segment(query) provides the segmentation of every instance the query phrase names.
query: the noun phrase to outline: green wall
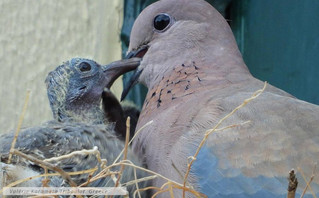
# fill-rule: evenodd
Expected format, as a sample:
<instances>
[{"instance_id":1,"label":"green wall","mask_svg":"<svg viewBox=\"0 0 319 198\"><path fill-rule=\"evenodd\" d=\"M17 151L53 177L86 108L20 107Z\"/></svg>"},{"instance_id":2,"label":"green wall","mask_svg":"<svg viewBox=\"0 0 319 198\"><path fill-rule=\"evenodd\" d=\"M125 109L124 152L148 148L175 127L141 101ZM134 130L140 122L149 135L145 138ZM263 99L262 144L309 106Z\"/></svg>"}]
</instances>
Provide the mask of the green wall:
<instances>
[{"instance_id":1,"label":"green wall","mask_svg":"<svg viewBox=\"0 0 319 198\"><path fill-rule=\"evenodd\" d=\"M253 75L259 79L267 81L276 86L294 95L298 98L314 103L319 104L319 0L239 0L232 3L230 11L231 19L231 24L245 61Z\"/></svg>"},{"instance_id":2,"label":"green wall","mask_svg":"<svg viewBox=\"0 0 319 198\"><path fill-rule=\"evenodd\" d=\"M124 0L124 19L122 28L121 37L122 43L123 57L125 57L129 43L129 38L132 27L134 22L136 18L142 10L144 8L148 5L156 1L157 0ZM126 97L126 100L130 100L137 104L140 107L142 107L147 90L143 85L135 85L131 90ZM123 76L123 80L124 86L129 80L129 79L133 72L129 72Z\"/></svg>"}]
</instances>

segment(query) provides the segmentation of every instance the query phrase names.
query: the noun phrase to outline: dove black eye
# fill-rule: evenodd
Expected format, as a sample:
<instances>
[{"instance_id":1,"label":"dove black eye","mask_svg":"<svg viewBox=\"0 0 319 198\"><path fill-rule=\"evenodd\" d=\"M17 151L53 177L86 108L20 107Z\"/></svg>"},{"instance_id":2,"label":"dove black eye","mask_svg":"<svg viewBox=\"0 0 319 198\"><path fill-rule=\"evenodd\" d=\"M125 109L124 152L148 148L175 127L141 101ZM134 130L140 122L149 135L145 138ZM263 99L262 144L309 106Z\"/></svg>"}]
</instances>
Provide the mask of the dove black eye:
<instances>
[{"instance_id":1,"label":"dove black eye","mask_svg":"<svg viewBox=\"0 0 319 198\"><path fill-rule=\"evenodd\" d=\"M154 28L159 31L164 31L168 27L171 22L171 17L169 15L165 14L161 13L163 14L158 14L154 19Z\"/></svg>"},{"instance_id":2,"label":"dove black eye","mask_svg":"<svg viewBox=\"0 0 319 198\"><path fill-rule=\"evenodd\" d=\"M86 71L90 71L91 69L91 65L90 64L86 62L81 62L83 63L80 63L79 67L80 71L85 72Z\"/></svg>"}]
</instances>

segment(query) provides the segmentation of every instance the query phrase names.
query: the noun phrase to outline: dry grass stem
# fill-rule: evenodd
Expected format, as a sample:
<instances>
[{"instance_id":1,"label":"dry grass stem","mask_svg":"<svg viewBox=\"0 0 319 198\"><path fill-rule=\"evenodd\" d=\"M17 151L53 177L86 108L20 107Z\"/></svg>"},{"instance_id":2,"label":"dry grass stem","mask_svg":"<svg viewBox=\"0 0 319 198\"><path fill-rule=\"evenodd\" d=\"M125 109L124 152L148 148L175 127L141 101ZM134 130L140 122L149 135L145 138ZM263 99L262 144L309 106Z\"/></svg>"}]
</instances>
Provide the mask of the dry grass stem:
<instances>
[{"instance_id":1,"label":"dry grass stem","mask_svg":"<svg viewBox=\"0 0 319 198\"><path fill-rule=\"evenodd\" d=\"M172 166L178 174L180 177L180 179L184 179L184 177L180 170L176 167L175 163L172 161L172 165L171 163ZM190 182L186 181L187 185L191 188L193 189L193 187L188 183Z\"/></svg>"},{"instance_id":2,"label":"dry grass stem","mask_svg":"<svg viewBox=\"0 0 319 198\"><path fill-rule=\"evenodd\" d=\"M70 175L69 175L64 171L61 168L54 166L51 164L47 162L45 162L34 157L23 153L15 149L14 149L12 153L19 156L31 161L37 164L45 167L56 172L60 173L60 174L64 180L65 179L72 187L77 187L76 183L71 179ZM82 198L82 196L78 195L75 197Z\"/></svg>"},{"instance_id":3,"label":"dry grass stem","mask_svg":"<svg viewBox=\"0 0 319 198\"><path fill-rule=\"evenodd\" d=\"M172 184L168 184L168 188L170 195L171 198L174 198L174 196Z\"/></svg>"},{"instance_id":4,"label":"dry grass stem","mask_svg":"<svg viewBox=\"0 0 319 198\"><path fill-rule=\"evenodd\" d=\"M251 122L250 120L248 121L242 122L244 123L230 125L225 127L216 129L215 132L222 131L230 128L234 128L237 127L242 126Z\"/></svg>"},{"instance_id":5,"label":"dry grass stem","mask_svg":"<svg viewBox=\"0 0 319 198\"><path fill-rule=\"evenodd\" d=\"M100 155L100 153L97 146L94 146L93 149L88 150L84 149L79 151L75 151L71 153L57 157L53 157L48 159L42 160L45 162L55 161L59 161L65 159L71 158L76 155L95 155L99 163L103 162L102 161Z\"/></svg>"},{"instance_id":6,"label":"dry grass stem","mask_svg":"<svg viewBox=\"0 0 319 198\"><path fill-rule=\"evenodd\" d=\"M92 179L94 173L92 173L88 175L88 178L86 182L82 184L83 185L78 187L83 187L89 185L87 184L91 183L91 179Z\"/></svg>"},{"instance_id":7,"label":"dry grass stem","mask_svg":"<svg viewBox=\"0 0 319 198\"><path fill-rule=\"evenodd\" d=\"M12 153L15 147L15 146L17 139L19 133L24 119L28 104L30 96L31 91L29 90L27 90L25 101L22 112L19 119L18 124L16 129L14 138L12 142L9 155L8 160L8 164L10 164L11 163Z\"/></svg>"},{"instance_id":8,"label":"dry grass stem","mask_svg":"<svg viewBox=\"0 0 319 198\"><path fill-rule=\"evenodd\" d=\"M176 167L172 161L173 168L178 172L183 180L182 184L174 181L162 175L148 169L135 165L129 160L127 158L128 147L139 133L146 127L152 124L153 120L148 122L136 132L131 141L129 141L130 127L130 119L128 116L126 123L126 136L124 148L111 165L107 165L106 159L102 159L97 146L90 150L75 151L69 154L44 160L40 160L32 156L27 155L19 151L14 149L16 138L20 129L26 107L25 107L21 116L16 133L15 139L12 144L12 154L15 154L27 159L43 167L46 174L39 175L27 178L11 183L6 187L10 187L39 177L45 177L44 180L43 186L47 186L49 181L47 177L54 176L60 176L69 183L71 187L82 187L100 179L109 177L111 179L106 182L114 182L114 187L121 186L127 186L136 185L136 189L133 195L135 198L136 196L141 197L140 191L141 192L151 189L155 191L152 197L155 197L163 193L169 193L170 197L174 197L174 190L182 190L184 198L186 193L191 193L196 197L207 197L207 196L197 191L189 184L187 179L191 169L191 167L197 156L201 148L202 148L210 134L217 131L222 131L231 128L242 126L250 122L250 121L219 128L223 122L238 110L257 97L265 90L267 83L265 83L263 89L256 91L253 96L247 99L230 113L223 118L211 129L206 131L204 138L200 143L194 155L188 158L189 160L186 172L184 176ZM73 172L64 172L62 169L51 164L48 162L61 160L74 157L76 155L95 155L102 170L100 171L94 176L92 175L99 169L96 167L88 170ZM157 178L160 178L166 181L161 187L150 186L145 188L140 189L138 185L141 182L152 180ZM125 170L125 165L134 168L134 180L128 181L125 183L120 183L123 171ZM87 181L78 186L76 184L70 177L72 175L77 175L79 174L89 174ZM137 170L150 174L150 176L146 176L142 178L137 178ZM47 168L56 172L57 173L47 173ZM119 171L111 171L115 167L120 167ZM310 184L312 180L307 183L311 191ZM26 106L29 96L27 96L26 102L25 106ZM120 158L123 154L123 159Z\"/></svg>"},{"instance_id":9,"label":"dry grass stem","mask_svg":"<svg viewBox=\"0 0 319 198\"><path fill-rule=\"evenodd\" d=\"M128 145L130 145L137 135L146 127L153 123L153 120L152 120L148 122L138 130L137 130L132 138L129 142ZM115 164L120 158L124 151L124 148L115 160L114 160L113 164Z\"/></svg>"},{"instance_id":10,"label":"dry grass stem","mask_svg":"<svg viewBox=\"0 0 319 198\"><path fill-rule=\"evenodd\" d=\"M120 165L124 164L122 165L124 165L133 167L137 169L139 169L146 172L151 174L156 175L156 176L168 181L173 183L179 186L182 186L182 184L180 184L170 179L155 172L145 168L138 166L137 166L131 162L127 163L129 162L122 161L121 162L114 164L108 167L109 168Z\"/></svg>"},{"instance_id":11,"label":"dry grass stem","mask_svg":"<svg viewBox=\"0 0 319 198\"><path fill-rule=\"evenodd\" d=\"M43 186L41 187L49 187L48 184L50 181L47 176L48 172L48 169L46 167L42 166L42 167L44 170L44 175L45 175L43 180L42 181Z\"/></svg>"},{"instance_id":12,"label":"dry grass stem","mask_svg":"<svg viewBox=\"0 0 319 198\"><path fill-rule=\"evenodd\" d=\"M139 191L136 190L133 195L134 198L136 198L136 194L137 192L141 192L154 189L157 190L162 190L160 188L152 186L148 186L150 187L144 187L146 188L139 189Z\"/></svg>"},{"instance_id":13,"label":"dry grass stem","mask_svg":"<svg viewBox=\"0 0 319 198\"><path fill-rule=\"evenodd\" d=\"M154 195L150 198L154 198L159 195L159 194L164 193L169 191L169 189L163 189L165 190L161 189L160 190L153 194Z\"/></svg>"},{"instance_id":14,"label":"dry grass stem","mask_svg":"<svg viewBox=\"0 0 319 198\"><path fill-rule=\"evenodd\" d=\"M302 194L300 198L304 198L303 197L307 191L308 189L308 187L311 192L313 197L316 198L317 198L316 195L312 189L310 185L314 178L315 174L316 165L315 164L312 175L309 180L308 182L303 171L299 166L298 169L298 170L301 174L303 178L306 183L306 187L304 189Z\"/></svg>"},{"instance_id":15,"label":"dry grass stem","mask_svg":"<svg viewBox=\"0 0 319 198\"><path fill-rule=\"evenodd\" d=\"M49 173L47 174L43 174L30 177L29 177L22 179L16 181L7 185L6 187L13 187L24 182L25 182L38 178L48 176L46 177L57 176L62 176L58 173ZM67 172L67 174L71 176L75 175L79 175L89 173L95 172L95 171L99 169L97 168L98 167L86 170L79 171L73 172ZM0 195L2 193L3 189L1 189L0 191Z\"/></svg>"},{"instance_id":16,"label":"dry grass stem","mask_svg":"<svg viewBox=\"0 0 319 198\"><path fill-rule=\"evenodd\" d=\"M132 185L136 185L137 190L135 191L140 198L140 193L141 189L138 188L138 183L150 180L159 177L155 174L151 176L137 179L136 168L150 173L155 173L153 172L138 166L134 165L131 161L127 160L127 154L128 146L134 139L137 134L154 121L151 121L146 124L137 131L131 141L129 143L130 120L128 117L127 121L127 125L125 147L111 166L107 166L107 162L106 159L101 159L99 151L97 147L92 148L94 149L88 150L84 149L80 151L75 151L69 154L57 157L41 160L29 155L23 153L15 149L14 149L19 132L21 128L22 123L27 107L29 99L30 91L28 91L23 110L21 114L20 118L14 139L11 147L9 159L11 160L13 154L17 155L31 161L40 166L44 169L45 173L43 174L30 177L19 180L9 184L5 187L12 187L25 182L29 181L33 179L44 177L43 183L43 187L47 187L50 180L49 181L48 177L53 176L60 176L69 183L71 187L81 187L86 185L94 181L102 178L111 176L115 183L118 182L115 186L121 185L119 182L123 171L126 166L132 166L134 169L134 175L135 179L126 183L126 186ZM74 157L76 155L83 155L94 154L97 158L103 170L93 177L91 176L99 169L96 167L88 170L73 172L64 172L62 169L51 164L49 162L61 160ZM88 180L84 183L79 186L72 180L71 175L79 175L81 174L90 174ZM115 171L110 171L112 167L116 166L121 166L119 173ZM124 152L124 157L119 164L115 162L120 159L120 158ZM48 173L48 169L55 171L57 173ZM3 189L1 189L0 193L2 193ZM38 195L33 197L39 197ZM76 197L82 197L81 195Z\"/></svg>"},{"instance_id":17,"label":"dry grass stem","mask_svg":"<svg viewBox=\"0 0 319 198\"><path fill-rule=\"evenodd\" d=\"M167 182L161 186L160 190L159 190L151 197L156 197L158 195L162 193L169 192L167 191L172 192L174 192L171 190L176 189L181 189L186 192L190 192L198 198L204 197L208 197L207 196L192 189L185 187L181 185L177 185L173 182L167 181L169 182ZM167 186L169 187L167 189L163 189Z\"/></svg>"},{"instance_id":18,"label":"dry grass stem","mask_svg":"<svg viewBox=\"0 0 319 198\"><path fill-rule=\"evenodd\" d=\"M126 160L127 158L127 153L129 140L130 132L130 118L128 115L126 122L126 136L125 143L124 152L124 156L123 160ZM120 173L119 174L116 182L115 187L117 187L120 181L122 173L123 173L125 167L126 166L122 164L120 169Z\"/></svg>"},{"instance_id":19,"label":"dry grass stem","mask_svg":"<svg viewBox=\"0 0 319 198\"><path fill-rule=\"evenodd\" d=\"M158 177L163 179L167 181L162 187L164 188L166 186L170 183L173 185L173 188L182 189L183 189L192 193L197 197L206 197L206 196L194 190L187 187L183 187L183 185L170 179L155 172L148 169L142 168L144 167L137 166L131 162L127 160L126 161L122 161L118 163L114 164L111 165L107 167L109 169L113 167L121 165L130 166L134 168L139 169L145 172L152 174L154 176L149 177L145 177L136 181L136 182L140 182L144 181ZM163 192L163 189L155 187L151 187L151 190L152 189L156 189L162 191L159 193ZM146 190L150 189L150 188L144 188L139 190L140 192ZM135 182L131 182L128 184L133 185ZM168 190L164 189L165 192ZM127 184L126 186L128 186Z\"/></svg>"},{"instance_id":20,"label":"dry grass stem","mask_svg":"<svg viewBox=\"0 0 319 198\"><path fill-rule=\"evenodd\" d=\"M111 172L110 171L108 167L106 165L106 167L101 170L103 171L101 171L92 178L89 180L94 181L96 180L97 177L98 179L104 177L104 175L110 175ZM102 163L104 160L105 159L102 159Z\"/></svg>"},{"instance_id":21,"label":"dry grass stem","mask_svg":"<svg viewBox=\"0 0 319 198\"><path fill-rule=\"evenodd\" d=\"M134 184L150 180L152 180L158 177L157 175L151 175L153 176L149 176L133 180L130 181L122 184L123 186L127 186L134 185ZM139 189L138 191L140 191Z\"/></svg>"},{"instance_id":22,"label":"dry grass stem","mask_svg":"<svg viewBox=\"0 0 319 198\"><path fill-rule=\"evenodd\" d=\"M133 168L134 172L134 178L136 190L138 193L139 198L141 198L141 194L140 194L138 182L135 182L139 179L137 179L137 175L136 168Z\"/></svg>"},{"instance_id":23,"label":"dry grass stem","mask_svg":"<svg viewBox=\"0 0 319 198\"><path fill-rule=\"evenodd\" d=\"M205 135L203 139L200 143L194 155L194 156L191 157L191 161L188 163L187 170L185 174L183 186L186 187L186 183L188 176L190 172L191 167L197 156L200 150L205 143L208 137L211 133L215 132L218 128L223 122L225 120L231 116L237 111L243 107L251 101L255 99L265 90L267 86L267 81L266 83L265 81L264 86L262 89L258 90L249 98L245 100L244 101L241 105L237 106L233 111L228 114L223 118L211 129L206 131ZM185 197L185 190L183 190L183 198Z\"/></svg>"},{"instance_id":24,"label":"dry grass stem","mask_svg":"<svg viewBox=\"0 0 319 198\"><path fill-rule=\"evenodd\" d=\"M91 179L80 185L79 186L79 187L83 187L89 184L90 183L91 183L102 178L105 178L110 176L110 177L114 176L115 177L115 175L119 174L119 172L110 172L108 173L107 173L98 177L91 177ZM116 178L115 178L115 182L114 183L116 182Z\"/></svg>"},{"instance_id":25,"label":"dry grass stem","mask_svg":"<svg viewBox=\"0 0 319 198\"><path fill-rule=\"evenodd\" d=\"M72 187L76 187L77 186L75 182L71 179L70 175L69 175L60 168L53 165L47 162L45 162L34 157L23 153L15 149L13 150L13 154L17 155L33 162L40 165L45 167L56 172L60 173L60 174Z\"/></svg>"}]
</instances>

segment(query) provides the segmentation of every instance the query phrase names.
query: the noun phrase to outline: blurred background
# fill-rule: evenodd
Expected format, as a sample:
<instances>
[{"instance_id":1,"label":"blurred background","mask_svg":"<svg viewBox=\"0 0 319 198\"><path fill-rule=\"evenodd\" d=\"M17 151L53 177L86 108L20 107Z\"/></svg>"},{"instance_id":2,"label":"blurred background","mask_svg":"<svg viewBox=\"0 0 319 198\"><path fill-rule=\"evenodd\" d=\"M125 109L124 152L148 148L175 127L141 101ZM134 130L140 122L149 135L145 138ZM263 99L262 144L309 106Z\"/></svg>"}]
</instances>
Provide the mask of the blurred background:
<instances>
[{"instance_id":1,"label":"blurred background","mask_svg":"<svg viewBox=\"0 0 319 198\"><path fill-rule=\"evenodd\" d=\"M57 0L53 1L41 0L0 0L0 61L1 65L0 70L0 131L5 132L16 127L24 102L27 90L31 90L31 95L23 126L34 126L52 118L46 94L44 81L48 72L72 57L82 57L94 59L101 64L106 64L112 61L120 59L126 52L129 41L129 35L134 21L142 9L156 0ZM247 65L254 76L270 83L306 101L319 104L319 0L313 0L216 0L207 0L221 12L230 24ZM146 91L145 87L138 85L128 94L128 99L133 101L141 107L143 102ZM122 79L119 79L111 90L119 97L123 88ZM124 83L129 79L130 73L123 77Z\"/></svg>"},{"instance_id":2,"label":"blurred background","mask_svg":"<svg viewBox=\"0 0 319 198\"><path fill-rule=\"evenodd\" d=\"M123 1L119 0L54 0L50 1L44 0L0 0L0 11L1 15L0 20L0 60L1 64L0 69L0 82L1 86L0 93L0 131L5 132L15 128L19 119L19 116L22 111L27 90L31 90L31 95L23 126L33 126L52 119L48 101L44 81L48 72L54 69L59 65L73 57L82 57L94 59L101 64L106 64L110 62L121 58L121 47L120 34L122 25L123 13ZM122 87L122 82L120 79L113 88L119 96Z\"/></svg>"}]
</instances>

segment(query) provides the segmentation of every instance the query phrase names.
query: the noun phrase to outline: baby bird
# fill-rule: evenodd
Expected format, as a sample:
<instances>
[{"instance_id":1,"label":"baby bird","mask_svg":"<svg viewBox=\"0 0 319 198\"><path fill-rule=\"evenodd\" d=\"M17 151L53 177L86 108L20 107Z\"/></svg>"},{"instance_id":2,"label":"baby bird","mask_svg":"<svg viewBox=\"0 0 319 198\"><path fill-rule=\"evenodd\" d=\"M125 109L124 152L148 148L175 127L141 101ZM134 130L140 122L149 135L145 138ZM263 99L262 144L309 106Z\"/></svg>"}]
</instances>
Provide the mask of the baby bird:
<instances>
[{"instance_id":1,"label":"baby bird","mask_svg":"<svg viewBox=\"0 0 319 198\"><path fill-rule=\"evenodd\" d=\"M119 138L125 139L126 133L126 120L129 115L130 118L130 141L135 134L135 130L136 126L140 113L140 109L133 103L129 101L123 101L121 104L119 101L113 94L110 90L106 89L105 89L102 95L102 104L105 116L106 117L108 122L112 122L115 123L115 131L120 135Z\"/></svg>"},{"instance_id":2,"label":"baby bird","mask_svg":"<svg viewBox=\"0 0 319 198\"><path fill-rule=\"evenodd\" d=\"M123 125L125 120L123 111L118 103L113 106L106 106L116 99L111 92L103 90L110 88L115 78L122 73L121 69L123 64L128 65L127 71L135 69L139 63L139 59L118 61L105 66L102 66L91 60L79 58L73 58L49 73L46 79L47 92L54 119L39 126L21 130L14 148L24 153L42 160L67 154L85 149L91 149L96 146L101 154L101 158L107 160L107 165L112 164L118 156L124 147L123 136L123 131L116 131L116 124L109 123L107 117L113 122L119 121ZM0 166L2 174L0 175L3 187L14 181L42 173L43 169L37 164L18 156L13 155L12 164L6 164L14 134L8 133L0 135L0 147L1 161ZM80 171L99 167L95 174L101 170L96 156L87 154L82 155L77 155L61 160L51 161L49 162L67 172ZM95 187L116 186L110 177L99 179L86 185ZM119 182L122 184L135 179L134 175L133 168L126 166ZM58 175L50 178L49 186L58 187L70 185ZM75 175L70 178L78 185L85 183L88 179L88 174ZM33 179L20 185L37 187L42 186L41 179ZM142 166L140 161L129 148L127 158L132 161L135 165ZM126 186L131 195L136 189L135 185ZM137 179L146 176L140 171L137 171ZM138 184L140 188L145 187L146 182ZM117 166L111 171L118 171L121 166ZM115 109L120 109L120 113L112 112ZM103 95L103 108L101 108L101 103Z\"/></svg>"}]
</instances>

